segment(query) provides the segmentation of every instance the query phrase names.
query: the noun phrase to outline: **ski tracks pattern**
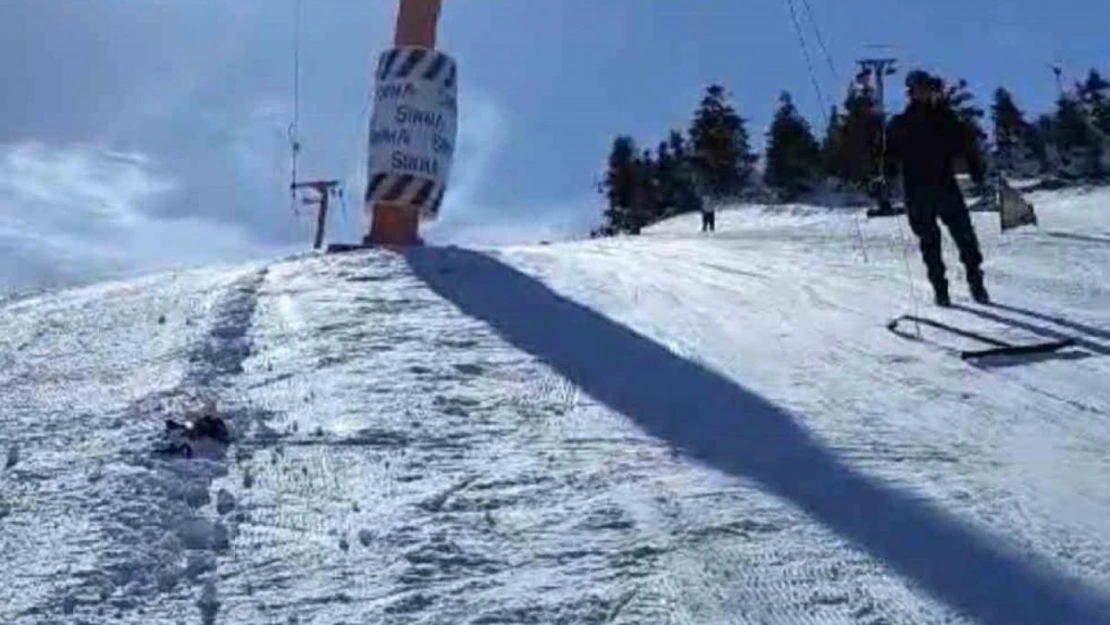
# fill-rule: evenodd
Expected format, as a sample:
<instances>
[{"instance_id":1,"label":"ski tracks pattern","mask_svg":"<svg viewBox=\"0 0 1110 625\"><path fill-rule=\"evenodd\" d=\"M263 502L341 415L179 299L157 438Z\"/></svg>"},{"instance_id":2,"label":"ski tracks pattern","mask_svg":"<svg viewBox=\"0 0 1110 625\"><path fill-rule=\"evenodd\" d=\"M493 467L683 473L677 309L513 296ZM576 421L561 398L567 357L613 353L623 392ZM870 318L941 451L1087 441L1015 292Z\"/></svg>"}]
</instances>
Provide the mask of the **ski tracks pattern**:
<instances>
[{"instance_id":1,"label":"ski tracks pattern","mask_svg":"<svg viewBox=\"0 0 1110 625\"><path fill-rule=\"evenodd\" d=\"M507 345L491 328L462 315L409 274L402 258L372 253L272 266L272 279L260 295L253 355L244 364L247 399L259 415L228 475L218 482L236 500L234 540L219 559L221 616L229 622L514 624L521 623L684 624L717 622L858 623L928 622L939 610L878 563L754 486L701 468L587 396L543 364Z\"/></svg>"},{"instance_id":2,"label":"ski tracks pattern","mask_svg":"<svg viewBox=\"0 0 1110 625\"><path fill-rule=\"evenodd\" d=\"M82 329L66 327L64 317L80 318L80 312L68 308L59 318L57 332L42 333L42 337L79 342L78 352L96 363L85 370L88 376L99 365L98 381L132 378L106 390L116 402L96 401L95 393L63 400L65 407L77 414L81 405L87 406L85 414L54 415L43 401L26 406L41 423L53 423L44 444L87 448L80 468L40 466L42 484L33 503L38 516L76 513L85 518L74 534L55 536L58 559L31 552L40 567L52 560L59 562L54 571L23 570L24 575L44 581L49 593L3 622L22 623L72 622L85 623L216 622L218 600L215 594L216 554L228 547L229 527L222 518L233 505L227 492L211 492L212 481L227 469L219 455L186 459L155 454L164 419L175 418L209 400L224 410L230 399L224 391L250 350L249 333L257 291L266 273L265 269L238 275L219 274L206 281L187 276L151 287L117 292L111 307L114 317L103 317L97 335L85 335ZM69 388L57 392L83 393L70 372ZM167 319L166 310L186 312L186 318ZM42 352L65 353L56 346L44 346ZM37 458L49 460L48 452L40 449ZM38 348L34 339L25 352Z\"/></svg>"},{"instance_id":3,"label":"ski tracks pattern","mask_svg":"<svg viewBox=\"0 0 1110 625\"><path fill-rule=\"evenodd\" d=\"M1052 397L1044 396L1044 369L1024 374L985 370L884 334L885 312L906 305L897 294L906 290L896 248L868 265L850 263L826 250L819 235L778 240L744 236L707 242L694 237L644 237L639 244L614 245L606 242L580 246L573 255L542 249L511 250L501 255L507 263L539 279L563 295L604 313L680 354L693 353L706 366L730 376L797 413L811 431L851 467L937 503L976 527L993 529L1018 549L1043 555L1067 574L1103 586L1110 581L1108 553L1098 545L1099 524L1094 513L1103 505L1093 476L1105 474L1097 454L1069 455L1068 467L1059 466L1057 444L1071 450L1098 446L1108 433L1102 421L1089 419L1060 396L1083 397L1084 379L1098 368L1094 360L1082 361L1070 389L1065 378L1053 382L1060 390ZM788 578L781 567L753 567L764 555L775 561L800 552L813 573L798 589L820 588L833 580L842 587L837 600L815 600L832 622L965 622L932 599L902 584L879 564L828 537L805 541L806 523L784 521L781 548L765 547L736 559L738 569L757 572L728 597L747 596L746 608L735 605L725 615L743 614L753 622L793 622L810 608L767 607L768 593L746 594L767 580ZM1086 524L1059 517L1045 505L1046 495L1077 514L1086 510ZM710 557L728 558L736 543L714 549ZM774 284L752 278L751 273L777 276ZM647 273L638 270L646 264L663 268ZM724 271L730 264L745 271Z\"/></svg>"}]
</instances>

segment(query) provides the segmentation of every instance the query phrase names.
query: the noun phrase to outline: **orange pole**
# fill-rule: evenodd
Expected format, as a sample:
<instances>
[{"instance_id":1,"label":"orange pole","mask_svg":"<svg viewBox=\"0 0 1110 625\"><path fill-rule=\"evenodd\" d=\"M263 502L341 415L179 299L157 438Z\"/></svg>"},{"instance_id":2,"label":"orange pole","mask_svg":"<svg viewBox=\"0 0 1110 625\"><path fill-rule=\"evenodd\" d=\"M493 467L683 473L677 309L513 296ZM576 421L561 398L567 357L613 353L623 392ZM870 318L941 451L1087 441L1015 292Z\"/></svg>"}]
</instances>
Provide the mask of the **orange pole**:
<instances>
[{"instance_id":1,"label":"orange pole","mask_svg":"<svg viewBox=\"0 0 1110 625\"><path fill-rule=\"evenodd\" d=\"M436 44L436 31L441 8L442 0L401 0L396 25L395 46L417 46L434 49Z\"/></svg>"},{"instance_id":2,"label":"orange pole","mask_svg":"<svg viewBox=\"0 0 1110 625\"><path fill-rule=\"evenodd\" d=\"M379 202L374 205L372 222L370 232L366 240L368 244L406 246L419 243L419 208L401 203ZM442 0L400 0L395 31L395 45L399 47L404 46L417 46L430 49L435 49L438 20L441 10Z\"/></svg>"}]
</instances>

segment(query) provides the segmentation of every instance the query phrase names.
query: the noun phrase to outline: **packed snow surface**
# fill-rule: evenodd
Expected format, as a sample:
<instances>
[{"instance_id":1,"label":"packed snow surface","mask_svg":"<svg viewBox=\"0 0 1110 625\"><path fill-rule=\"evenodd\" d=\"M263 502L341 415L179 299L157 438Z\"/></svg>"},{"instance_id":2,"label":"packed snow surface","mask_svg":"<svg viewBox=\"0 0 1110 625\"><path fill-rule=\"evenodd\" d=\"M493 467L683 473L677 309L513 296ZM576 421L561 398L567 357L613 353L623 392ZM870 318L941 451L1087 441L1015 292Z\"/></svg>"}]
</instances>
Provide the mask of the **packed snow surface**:
<instances>
[{"instance_id":1,"label":"packed snow surface","mask_svg":"<svg viewBox=\"0 0 1110 625\"><path fill-rule=\"evenodd\" d=\"M971 305L949 240L946 249L957 308L935 309L909 230L897 218L866 220L848 211L805 206L736 208L719 214L717 234L700 235L697 216L680 216L638 237L497 250L423 249L404 255L374 251L165 275L0 302L0 623L339 624L388 623L805 624L1110 624L1110 192L1068 191L1033 195L1042 225L1000 235L997 214L975 214L996 306ZM165 419L177 417L213 401L230 423L235 442L185 459L156 453ZM908 313L1016 345L1070 338L1075 346L1052 353L965 362L957 352L982 346L964 336L906 323L909 339L887 331L890 319Z\"/></svg>"}]
</instances>

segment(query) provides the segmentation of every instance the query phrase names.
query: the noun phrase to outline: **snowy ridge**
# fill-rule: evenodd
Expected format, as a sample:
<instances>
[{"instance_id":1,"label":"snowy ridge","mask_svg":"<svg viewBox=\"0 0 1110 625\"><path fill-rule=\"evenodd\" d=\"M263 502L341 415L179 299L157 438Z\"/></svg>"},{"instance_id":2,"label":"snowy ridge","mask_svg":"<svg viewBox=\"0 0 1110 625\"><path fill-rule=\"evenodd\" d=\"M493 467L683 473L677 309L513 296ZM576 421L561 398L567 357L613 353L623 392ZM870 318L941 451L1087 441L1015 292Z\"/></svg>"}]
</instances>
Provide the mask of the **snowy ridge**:
<instances>
[{"instance_id":1,"label":"snowy ridge","mask_svg":"<svg viewBox=\"0 0 1110 625\"><path fill-rule=\"evenodd\" d=\"M1049 357L965 363L944 350L961 344L941 334L907 342L883 329L890 318L914 308L897 220L860 220L870 262L862 262L853 213L814 207L740 208L720 213L715 237L699 236L695 216L679 217L635 238L483 252L444 249L284 259L265 266L193 272L31 297L0 305L0 446L8 459L0 473L0 549L12 563L0 570L0 623L606 623L979 623L983 624L1110 623L1110 394L1104 389L1110 353L1110 193L1033 193L1043 226L999 236L995 215L976 214L997 306L938 311L921 303L922 315L1013 341L1068 336L1077 347ZM152 454L163 420L205 399L218 402L237 438L231 449L189 461ZM928 288L911 248L915 294L921 299ZM961 270L949 262L956 294Z\"/></svg>"}]
</instances>

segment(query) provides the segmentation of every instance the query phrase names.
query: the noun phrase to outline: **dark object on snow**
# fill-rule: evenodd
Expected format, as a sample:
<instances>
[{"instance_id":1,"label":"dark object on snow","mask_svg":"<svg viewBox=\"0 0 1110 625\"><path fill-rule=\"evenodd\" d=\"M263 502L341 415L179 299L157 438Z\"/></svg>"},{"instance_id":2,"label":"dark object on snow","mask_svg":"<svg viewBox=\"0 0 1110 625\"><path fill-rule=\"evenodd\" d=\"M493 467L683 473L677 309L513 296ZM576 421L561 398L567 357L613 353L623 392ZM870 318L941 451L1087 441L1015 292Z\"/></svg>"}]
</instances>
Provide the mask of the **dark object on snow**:
<instances>
[{"instance_id":1,"label":"dark object on snow","mask_svg":"<svg viewBox=\"0 0 1110 625\"><path fill-rule=\"evenodd\" d=\"M867 211L867 218L901 215L905 211L895 208L891 198L890 187L885 178L881 176L870 181L867 186L867 195L876 202L877 206Z\"/></svg>"},{"instance_id":2,"label":"dark object on snow","mask_svg":"<svg viewBox=\"0 0 1110 625\"><path fill-rule=\"evenodd\" d=\"M944 223L959 248L961 261L965 266L970 284L982 286L981 264L983 260L968 208L955 176L955 161L961 157L965 160L976 187L982 188L985 177L984 166L980 159L975 139L951 109L937 98L933 90L920 86L929 84L920 75L913 80L907 79L913 98L906 111L894 118L887 131L887 163L890 173L901 170L907 213L912 230L918 238L930 281L938 294L947 288L941 250L941 233L937 223L938 219Z\"/></svg>"},{"instance_id":3,"label":"dark object on snow","mask_svg":"<svg viewBox=\"0 0 1110 625\"><path fill-rule=\"evenodd\" d=\"M171 442L168 446L158 450L161 453L174 455L181 454L188 458L193 455L193 444L202 440L206 440L221 444L227 444L230 440L230 433L224 420L210 411L198 416L188 417L180 423L172 419L166 419L165 424L166 436Z\"/></svg>"},{"instance_id":4,"label":"dark object on snow","mask_svg":"<svg viewBox=\"0 0 1110 625\"><path fill-rule=\"evenodd\" d=\"M878 206L867 211L866 216L869 218L874 218L898 216L902 215L906 213L904 206L896 206L888 200L880 201Z\"/></svg>"},{"instance_id":5,"label":"dark object on snow","mask_svg":"<svg viewBox=\"0 0 1110 625\"><path fill-rule=\"evenodd\" d=\"M5 465L5 469L10 469L16 466L20 459L20 454L19 447L13 443L8 450Z\"/></svg>"},{"instance_id":6,"label":"dark object on snow","mask_svg":"<svg viewBox=\"0 0 1110 625\"><path fill-rule=\"evenodd\" d=\"M940 307L949 308L953 306L948 289L946 281L943 285L934 285L935 304Z\"/></svg>"},{"instance_id":7,"label":"dark object on snow","mask_svg":"<svg viewBox=\"0 0 1110 625\"><path fill-rule=\"evenodd\" d=\"M984 283L982 271L974 273L969 273L967 277L971 296L978 304L988 304L991 302L989 294Z\"/></svg>"},{"instance_id":8,"label":"dark object on snow","mask_svg":"<svg viewBox=\"0 0 1110 625\"><path fill-rule=\"evenodd\" d=\"M979 350L964 350L957 352L963 360L976 360L996 356L1012 356L1050 353L1069 347L1075 346L1076 341L1071 339L1016 345L926 318L909 315L904 315L889 322L887 326L888 330L898 336L911 340L921 340L920 336L900 328L900 323L907 322L928 326L951 334L983 343L992 347Z\"/></svg>"},{"instance_id":9,"label":"dark object on snow","mask_svg":"<svg viewBox=\"0 0 1110 625\"><path fill-rule=\"evenodd\" d=\"M704 210L701 212L702 220L702 232L715 232L715 211L709 210Z\"/></svg>"},{"instance_id":10,"label":"dark object on snow","mask_svg":"<svg viewBox=\"0 0 1110 625\"><path fill-rule=\"evenodd\" d=\"M1050 176L1043 179L1030 190L1035 190L1039 191L1044 190L1050 191L1063 189L1072 185L1069 182L1063 178Z\"/></svg>"},{"instance_id":11,"label":"dark object on snow","mask_svg":"<svg viewBox=\"0 0 1110 625\"><path fill-rule=\"evenodd\" d=\"M178 431L185 440L196 440L205 438L224 443L228 442L230 435L225 422L219 417L208 413L195 418L187 419L182 423L178 423L170 419L166 419L166 429L171 432Z\"/></svg>"},{"instance_id":12,"label":"dark object on snow","mask_svg":"<svg viewBox=\"0 0 1110 625\"><path fill-rule=\"evenodd\" d=\"M968 282L972 298L978 303L986 305L990 303L990 297L984 283L982 272L968 273ZM946 280L933 283L935 299L934 300L937 306L945 308L953 307L952 301L949 294L948 285Z\"/></svg>"},{"instance_id":13,"label":"dark object on snow","mask_svg":"<svg viewBox=\"0 0 1110 625\"><path fill-rule=\"evenodd\" d=\"M1037 225L1038 221L1032 204L1025 200L1022 194L1009 185L1004 178L999 177L999 201L1001 220L1001 228L1003 232L1008 230L1026 225Z\"/></svg>"},{"instance_id":14,"label":"dark object on snow","mask_svg":"<svg viewBox=\"0 0 1110 625\"><path fill-rule=\"evenodd\" d=\"M360 244L338 243L328 244L326 251L327 254L347 253L369 249L369 245Z\"/></svg>"},{"instance_id":15,"label":"dark object on snow","mask_svg":"<svg viewBox=\"0 0 1110 625\"><path fill-rule=\"evenodd\" d=\"M326 254L341 254L361 251L380 248L381 247L391 247L387 245L386 246L370 243L367 236L362 243L333 243L328 245L325 251ZM411 247L418 247L426 245L423 238L418 237Z\"/></svg>"}]
</instances>

